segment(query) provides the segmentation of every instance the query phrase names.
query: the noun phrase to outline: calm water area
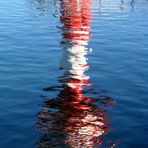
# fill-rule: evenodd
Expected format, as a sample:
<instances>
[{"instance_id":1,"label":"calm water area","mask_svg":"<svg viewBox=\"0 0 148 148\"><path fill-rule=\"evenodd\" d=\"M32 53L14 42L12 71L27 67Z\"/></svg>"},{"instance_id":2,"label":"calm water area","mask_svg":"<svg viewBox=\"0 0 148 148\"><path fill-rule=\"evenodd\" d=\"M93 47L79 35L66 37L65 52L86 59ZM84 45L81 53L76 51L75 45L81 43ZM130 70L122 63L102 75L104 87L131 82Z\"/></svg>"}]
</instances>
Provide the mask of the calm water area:
<instances>
[{"instance_id":1,"label":"calm water area","mask_svg":"<svg viewBox=\"0 0 148 148\"><path fill-rule=\"evenodd\" d=\"M148 148L148 103L147 101L148 95L148 0L49 0L0 0L0 104L0 148Z\"/></svg>"}]
</instances>

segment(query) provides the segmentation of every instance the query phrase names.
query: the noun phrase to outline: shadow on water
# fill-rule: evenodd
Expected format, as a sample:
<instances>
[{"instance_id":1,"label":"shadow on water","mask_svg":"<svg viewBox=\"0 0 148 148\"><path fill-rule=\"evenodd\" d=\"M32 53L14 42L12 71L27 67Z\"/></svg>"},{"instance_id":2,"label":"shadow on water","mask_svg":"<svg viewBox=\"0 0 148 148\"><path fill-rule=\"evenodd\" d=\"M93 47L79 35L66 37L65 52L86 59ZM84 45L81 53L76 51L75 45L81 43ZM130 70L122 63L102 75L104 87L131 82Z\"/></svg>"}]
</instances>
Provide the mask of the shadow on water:
<instances>
[{"instance_id":1,"label":"shadow on water","mask_svg":"<svg viewBox=\"0 0 148 148\"><path fill-rule=\"evenodd\" d=\"M61 86L55 86L49 87L42 89L46 92L55 91L59 94L54 98L46 98L42 104L43 110L38 113L38 121L36 125L38 129L44 135L37 141L37 148L49 148L56 147L60 148L64 147L79 148L85 148L100 147L102 143L102 136L108 134L108 122L107 107L113 104L114 98L109 97L104 94L97 98L98 93L91 89L91 85L92 85L89 81L89 76L85 75L85 72L89 67L86 56L92 50L86 47L90 39L91 11L91 0L62 0L61 3L61 15L60 20L62 24L62 27L59 27L62 37L60 44L62 48L63 52L62 57L60 63L60 69L64 72L63 76L58 78L58 80ZM114 147L113 143L110 147Z\"/></svg>"}]
</instances>

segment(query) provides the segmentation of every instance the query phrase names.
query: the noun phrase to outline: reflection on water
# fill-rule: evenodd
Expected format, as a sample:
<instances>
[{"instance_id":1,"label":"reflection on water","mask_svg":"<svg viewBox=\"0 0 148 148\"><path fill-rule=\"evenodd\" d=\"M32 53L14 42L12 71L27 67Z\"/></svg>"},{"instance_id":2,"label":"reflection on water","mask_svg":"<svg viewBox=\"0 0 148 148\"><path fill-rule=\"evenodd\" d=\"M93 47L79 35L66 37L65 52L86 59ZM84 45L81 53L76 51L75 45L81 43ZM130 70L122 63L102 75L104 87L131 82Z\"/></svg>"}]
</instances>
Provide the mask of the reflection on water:
<instances>
[{"instance_id":1,"label":"reflection on water","mask_svg":"<svg viewBox=\"0 0 148 148\"><path fill-rule=\"evenodd\" d=\"M148 148L148 142L147 137L148 109L147 97L148 95L148 57L148 0L93 0L91 15L89 1L75 0L68 1L64 0L1 0L0 3L0 88L1 110L0 115L1 119L0 124L0 148L6 148L65 147L70 147L82 144L82 147L88 147L93 145L107 148L106 144L111 140L118 141L120 148ZM117 99L117 106L113 109L108 108L114 99L106 96L105 91L100 92L104 94L100 97L98 90L109 90L110 94ZM90 19L91 21L91 32L93 32L90 45L93 51L87 62L87 59L90 49L87 49L90 36ZM34 130L35 122L38 122L37 127L41 132ZM40 94L45 94L45 99L41 101ZM102 16L99 16L98 7L100 2L100 9ZM52 17L56 9L55 16L60 14L60 18ZM61 44L56 42L62 35ZM55 27L60 25L60 20L63 26L58 29ZM59 82L55 82L60 75L59 72L63 76L59 78ZM88 64L91 66L87 72ZM37 106L40 102L43 106ZM34 118L38 111L38 117ZM131 6L134 6L134 12ZM60 67L61 70L56 70ZM37 145L34 144L37 140ZM123 7L123 10L119 7ZM44 91L40 91L44 88Z\"/></svg>"},{"instance_id":2,"label":"reflection on water","mask_svg":"<svg viewBox=\"0 0 148 148\"><path fill-rule=\"evenodd\" d=\"M63 49L63 54L60 63L60 68L64 73L64 75L58 79L61 85L62 86L57 86L44 88L44 91L60 91L57 97L53 99L49 98L43 102L44 109L38 113L38 118L37 127L39 131L43 133L43 137L37 142L37 147L40 148L58 147L85 148L99 147L102 143L101 136L107 134L108 124L107 113L96 104L101 104L107 107L113 100L111 97L103 96L99 100L88 96L96 93L90 89L92 84L88 81L89 77L85 75L85 71L89 68L86 56L91 50L86 47L90 37L90 27L91 15L90 0L79 0L81 1L73 0L71 1L67 0L63 0L61 3L61 15L60 19L63 26L59 28L62 35L62 39L60 43Z\"/></svg>"},{"instance_id":3,"label":"reflection on water","mask_svg":"<svg viewBox=\"0 0 148 148\"><path fill-rule=\"evenodd\" d=\"M127 0L120 0L119 2L115 0L99 0L98 5L99 14L102 15L102 14L107 8L107 12L115 9L118 8L122 11L126 10L126 7L129 5L133 11L134 9L136 4L135 0L125 1ZM128 3L130 4L127 4Z\"/></svg>"},{"instance_id":4,"label":"reflection on water","mask_svg":"<svg viewBox=\"0 0 148 148\"><path fill-rule=\"evenodd\" d=\"M98 3L98 10L100 15L102 15L104 11L106 11L107 8L107 12L110 11L114 10L114 8L118 8L122 11L125 11L126 10L128 6L133 10L135 9L136 1L134 0L127 1L125 0L118 0L120 1L113 0L109 1L111 0L99 0ZM40 16L47 15L50 13L50 5L53 4L54 6L54 13L53 15L57 17L60 12L59 7L59 3L61 3L61 1L57 0L52 1L46 0L31 0L31 7L34 13L34 16L36 12L38 12L37 16L38 15L42 15ZM76 3L79 3L79 6L81 2L77 1ZM36 11L37 9L38 11Z\"/></svg>"},{"instance_id":5,"label":"reflection on water","mask_svg":"<svg viewBox=\"0 0 148 148\"><path fill-rule=\"evenodd\" d=\"M125 4L124 0L121 0L120 9L123 10L125 9Z\"/></svg>"},{"instance_id":6,"label":"reflection on water","mask_svg":"<svg viewBox=\"0 0 148 148\"><path fill-rule=\"evenodd\" d=\"M58 16L59 10L58 11L59 1L57 0L52 1L48 0L31 0L31 8L33 13L33 17L34 16L38 17L39 15L42 16L49 15L51 12L50 7L52 3L54 6L54 12L53 16Z\"/></svg>"},{"instance_id":7,"label":"reflection on water","mask_svg":"<svg viewBox=\"0 0 148 148\"><path fill-rule=\"evenodd\" d=\"M135 5L135 0L131 0L131 6L134 11Z\"/></svg>"},{"instance_id":8,"label":"reflection on water","mask_svg":"<svg viewBox=\"0 0 148 148\"><path fill-rule=\"evenodd\" d=\"M40 11L40 15L44 15L49 12L49 0L32 0L31 3L32 9L38 9Z\"/></svg>"}]
</instances>

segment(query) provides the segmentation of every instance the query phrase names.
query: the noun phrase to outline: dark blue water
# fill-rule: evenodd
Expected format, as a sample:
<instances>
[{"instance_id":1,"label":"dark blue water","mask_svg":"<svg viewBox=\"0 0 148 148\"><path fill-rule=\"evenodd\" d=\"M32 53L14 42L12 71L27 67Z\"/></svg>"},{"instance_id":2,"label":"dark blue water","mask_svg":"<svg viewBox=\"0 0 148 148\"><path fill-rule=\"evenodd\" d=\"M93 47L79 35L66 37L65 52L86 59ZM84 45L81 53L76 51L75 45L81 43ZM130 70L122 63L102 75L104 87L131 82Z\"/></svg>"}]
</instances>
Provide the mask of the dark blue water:
<instances>
[{"instance_id":1,"label":"dark blue water","mask_svg":"<svg viewBox=\"0 0 148 148\"><path fill-rule=\"evenodd\" d=\"M148 91L148 9L148 1L144 0L114 0L84 1L80 0L66 1L32 0L12 1L8 0L6 1L0 1L0 103L0 148L44 148L61 147L84 148L99 147L104 148L116 146L118 148L147 148L148 130L148 105L147 101Z\"/></svg>"}]
</instances>

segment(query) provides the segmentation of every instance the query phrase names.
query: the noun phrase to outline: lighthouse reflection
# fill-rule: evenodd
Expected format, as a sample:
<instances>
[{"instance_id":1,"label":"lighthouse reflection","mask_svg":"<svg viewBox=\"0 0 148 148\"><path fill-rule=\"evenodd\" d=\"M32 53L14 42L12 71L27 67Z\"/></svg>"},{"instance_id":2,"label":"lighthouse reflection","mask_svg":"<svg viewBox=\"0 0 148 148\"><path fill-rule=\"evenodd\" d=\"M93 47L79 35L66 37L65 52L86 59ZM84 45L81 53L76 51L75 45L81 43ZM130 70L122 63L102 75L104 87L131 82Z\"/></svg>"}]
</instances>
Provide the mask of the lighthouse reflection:
<instances>
[{"instance_id":1,"label":"lighthouse reflection","mask_svg":"<svg viewBox=\"0 0 148 148\"><path fill-rule=\"evenodd\" d=\"M63 54L60 63L60 69L64 72L63 76L58 79L61 85L62 86L44 88L45 91L49 91L53 90L60 91L56 98L49 98L43 102L43 110L38 113L38 118L37 127L39 131L43 133L43 137L37 142L37 147L40 148L56 148L54 147L63 148L61 147L68 148L66 147L75 148L87 148L100 147L101 143L102 143L101 136L106 134L108 129L107 122L107 114L104 110L99 108L96 104L96 99L89 97L94 92L90 92L90 88L92 84L88 81L90 76L85 75L85 71L89 68L86 57L90 49L87 48L87 43L89 42L90 34L90 27L91 15L90 0L61 0L61 15L60 19L63 26L59 28L61 29L62 39L60 43L63 49ZM112 100L104 96L101 100ZM104 105L106 103L102 101Z\"/></svg>"}]
</instances>

